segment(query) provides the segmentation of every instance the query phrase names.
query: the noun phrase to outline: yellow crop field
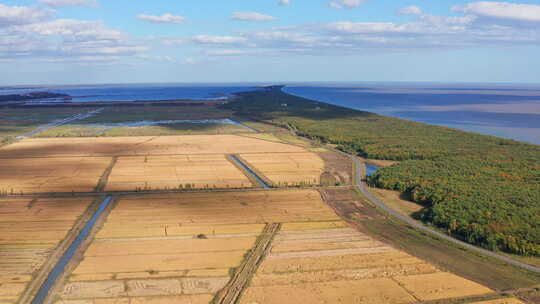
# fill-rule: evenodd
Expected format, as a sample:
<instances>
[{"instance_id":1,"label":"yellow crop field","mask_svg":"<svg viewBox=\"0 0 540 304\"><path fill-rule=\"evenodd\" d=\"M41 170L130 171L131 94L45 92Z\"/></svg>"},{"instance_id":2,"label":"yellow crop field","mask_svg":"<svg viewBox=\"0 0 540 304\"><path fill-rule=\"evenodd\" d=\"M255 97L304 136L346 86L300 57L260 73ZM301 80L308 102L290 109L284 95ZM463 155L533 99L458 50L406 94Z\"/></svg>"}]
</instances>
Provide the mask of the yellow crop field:
<instances>
[{"instance_id":1,"label":"yellow crop field","mask_svg":"<svg viewBox=\"0 0 540 304\"><path fill-rule=\"evenodd\" d=\"M86 138L36 138L26 139L20 142L0 148L0 158L6 158L15 157L19 158L30 157L73 156L129 156L195 154L224 154L247 153L288 152L304 152L305 149L295 146L236 135L185 135L183 136L154 136L116 137L99 137L90 139Z\"/></svg>"},{"instance_id":2,"label":"yellow crop field","mask_svg":"<svg viewBox=\"0 0 540 304\"><path fill-rule=\"evenodd\" d=\"M524 304L524 302L514 298L508 298L506 299L501 299L493 300L478 302L470 303L473 304Z\"/></svg>"},{"instance_id":3,"label":"yellow crop field","mask_svg":"<svg viewBox=\"0 0 540 304\"><path fill-rule=\"evenodd\" d=\"M32 158L22 159L18 158L10 159L2 159L0 162L0 191L10 194L31 193L64 192L89 192L94 190L101 176L110 163L111 158L79 157L67 157L65 158Z\"/></svg>"},{"instance_id":4,"label":"yellow crop field","mask_svg":"<svg viewBox=\"0 0 540 304\"><path fill-rule=\"evenodd\" d=\"M49 198L0 199L0 303L15 303L32 280L36 273L50 256L59 243L63 240L78 218L89 206L93 199L69 198Z\"/></svg>"},{"instance_id":5,"label":"yellow crop field","mask_svg":"<svg viewBox=\"0 0 540 304\"><path fill-rule=\"evenodd\" d=\"M324 162L317 154L308 152L302 153L269 153L247 154L240 154L241 158L249 163L259 172L276 185L316 185L320 184L320 179L321 175L324 171L325 166Z\"/></svg>"},{"instance_id":6,"label":"yellow crop field","mask_svg":"<svg viewBox=\"0 0 540 304\"><path fill-rule=\"evenodd\" d=\"M468 296L484 294L492 292L491 290L478 284L452 274L443 272L438 272L438 273L409 276L398 276L393 278L418 298L425 301L442 299L447 298L465 297Z\"/></svg>"},{"instance_id":7,"label":"yellow crop field","mask_svg":"<svg viewBox=\"0 0 540 304\"><path fill-rule=\"evenodd\" d=\"M388 304L413 303L419 300L447 299L492 293L490 289L468 280L440 270L433 265L396 249L348 227L345 223L338 221L324 221L320 222L306 222L284 223L279 233L275 236L270 253L260 266L247 290L239 303L249 304L254 303L351 303Z\"/></svg>"},{"instance_id":8,"label":"yellow crop field","mask_svg":"<svg viewBox=\"0 0 540 304\"><path fill-rule=\"evenodd\" d=\"M398 285L390 279L368 279L370 280L342 281L288 285L275 286L255 287L249 288L240 303L244 304L259 303L271 304L292 303L313 303L317 304L328 303L352 303L373 304L412 303L416 300Z\"/></svg>"},{"instance_id":9,"label":"yellow crop field","mask_svg":"<svg viewBox=\"0 0 540 304\"><path fill-rule=\"evenodd\" d=\"M252 185L248 178L228 160L222 155L175 155L173 156L149 156L119 157L115 165L109 178L106 190L110 191L143 189L147 190L170 189L203 188L242 188L251 187Z\"/></svg>"},{"instance_id":10,"label":"yellow crop field","mask_svg":"<svg viewBox=\"0 0 540 304\"><path fill-rule=\"evenodd\" d=\"M333 211L323 203L319 192L311 190L295 190L296 191L198 193L156 194L141 196L125 196L119 199L92 243L85 253L82 261L73 271L60 296L64 304L82 300L95 301L104 298L113 298L119 301L155 301L158 297L163 303L189 301L183 297L187 294L199 295L198 300L208 303L215 293L224 287L230 279L231 269L237 268L243 261L248 251L252 249L267 223L285 221L294 229L294 223L305 226L311 220L332 223L312 227L342 227Z\"/></svg>"}]
</instances>

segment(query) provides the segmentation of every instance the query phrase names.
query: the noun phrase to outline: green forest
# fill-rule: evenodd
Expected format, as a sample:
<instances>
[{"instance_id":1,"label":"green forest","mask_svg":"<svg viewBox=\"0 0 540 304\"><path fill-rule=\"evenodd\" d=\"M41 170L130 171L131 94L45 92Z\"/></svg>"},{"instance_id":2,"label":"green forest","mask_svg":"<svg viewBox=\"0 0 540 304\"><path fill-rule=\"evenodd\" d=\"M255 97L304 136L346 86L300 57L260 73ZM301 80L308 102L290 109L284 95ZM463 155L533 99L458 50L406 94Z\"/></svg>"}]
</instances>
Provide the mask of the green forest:
<instances>
[{"instance_id":1,"label":"green forest","mask_svg":"<svg viewBox=\"0 0 540 304\"><path fill-rule=\"evenodd\" d=\"M523 255L540 256L540 146L520 142L403 120L331 105L294 96L282 92L280 86L236 94L238 98L223 106L239 115L261 120L287 128L302 136L337 145L339 149L367 158L400 161L394 165L377 171L368 181L373 186L409 193L414 200L426 207L415 215L419 219L443 229L453 236L488 249Z\"/></svg>"}]
</instances>

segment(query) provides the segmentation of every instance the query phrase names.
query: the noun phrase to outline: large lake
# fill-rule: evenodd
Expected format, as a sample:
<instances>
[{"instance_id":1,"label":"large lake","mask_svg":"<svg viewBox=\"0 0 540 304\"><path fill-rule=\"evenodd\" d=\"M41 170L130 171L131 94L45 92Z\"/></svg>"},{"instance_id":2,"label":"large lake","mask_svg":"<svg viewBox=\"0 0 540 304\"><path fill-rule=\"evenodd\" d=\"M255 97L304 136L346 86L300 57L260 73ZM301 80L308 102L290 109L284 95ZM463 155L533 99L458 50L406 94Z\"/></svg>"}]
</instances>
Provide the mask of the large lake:
<instances>
[{"instance_id":1,"label":"large lake","mask_svg":"<svg viewBox=\"0 0 540 304\"><path fill-rule=\"evenodd\" d=\"M540 85L467 85L445 84L364 84L341 84L291 85L286 87L283 91L296 95L345 107L373 112L384 115L476 132L540 144Z\"/></svg>"},{"instance_id":2,"label":"large lake","mask_svg":"<svg viewBox=\"0 0 540 304\"><path fill-rule=\"evenodd\" d=\"M28 93L28 92L43 91L66 94L72 96L72 100L77 102L94 101L138 101L188 99L192 100L209 99L224 99L231 94L235 92L252 90L257 84L139 84L119 85L112 84L110 85L63 86L48 86L28 88L1 88L0 95Z\"/></svg>"},{"instance_id":3,"label":"large lake","mask_svg":"<svg viewBox=\"0 0 540 304\"><path fill-rule=\"evenodd\" d=\"M288 84L284 91L292 94L347 107L427 123L540 144L540 85L480 85L417 83L410 84L396 83L311 83L307 84ZM38 91L47 91L72 95L74 101L134 101L188 99L223 99L235 92L253 90L261 83L242 83L240 84L163 84L56 86L25 88L0 88L0 95Z\"/></svg>"}]
</instances>

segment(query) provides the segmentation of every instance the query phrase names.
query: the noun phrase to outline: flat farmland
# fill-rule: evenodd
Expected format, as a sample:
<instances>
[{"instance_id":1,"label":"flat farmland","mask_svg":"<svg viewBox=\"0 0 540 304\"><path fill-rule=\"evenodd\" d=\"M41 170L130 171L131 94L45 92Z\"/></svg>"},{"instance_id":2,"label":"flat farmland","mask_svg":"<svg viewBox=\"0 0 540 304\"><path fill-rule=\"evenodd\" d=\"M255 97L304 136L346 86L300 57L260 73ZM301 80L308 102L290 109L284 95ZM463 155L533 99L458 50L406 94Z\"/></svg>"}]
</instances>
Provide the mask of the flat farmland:
<instances>
[{"instance_id":1,"label":"flat farmland","mask_svg":"<svg viewBox=\"0 0 540 304\"><path fill-rule=\"evenodd\" d=\"M307 221L337 221L337 216L322 201L319 193L315 191L280 191L261 192L188 193L136 196L127 196L120 198L85 254L83 259L70 276L57 299L64 303L153 303L209 303L218 291L228 283L233 269L238 267L243 261L247 252L252 249L267 223L280 222L303 223Z\"/></svg>"},{"instance_id":2,"label":"flat farmland","mask_svg":"<svg viewBox=\"0 0 540 304\"><path fill-rule=\"evenodd\" d=\"M368 236L348 227L344 222L336 221L324 225L320 223L284 224L275 239L270 253L262 263L239 303L361 303L378 304L409 303L474 296L492 293L490 289L476 283L441 270L426 262L373 239Z\"/></svg>"},{"instance_id":3,"label":"flat farmland","mask_svg":"<svg viewBox=\"0 0 540 304\"><path fill-rule=\"evenodd\" d=\"M305 152L304 148L235 135L186 135L184 136L155 136L113 137L83 138L37 138L27 139L17 143L0 148L0 158L54 157L70 157L91 156L96 157L119 156L171 155L188 154L229 154L250 153Z\"/></svg>"},{"instance_id":4,"label":"flat farmland","mask_svg":"<svg viewBox=\"0 0 540 304\"><path fill-rule=\"evenodd\" d=\"M246 176L222 155L175 155L171 156L145 156L119 157L109 177L106 191L132 190L141 189L146 190L199 188L241 188L252 187L251 183Z\"/></svg>"},{"instance_id":5,"label":"flat farmland","mask_svg":"<svg viewBox=\"0 0 540 304\"><path fill-rule=\"evenodd\" d=\"M276 186L320 185L321 181L321 175L324 171L325 167L325 162L316 153L308 152L303 152L299 153L266 153L240 154L240 157L248 163Z\"/></svg>"},{"instance_id":6,"label":"flat farmland","mask_svg":"<svg viewBox=\"0 0 540 304\"><path fill-rule=\"evenodd\" d=\"M2 159L0 162L0 191L6 194L20 194L58 192L93 192L101 176L111 162L111 158L81 157L62 157L60 158L25 158Z\"/></svg>"},{"instance_id":7,"label":"flat farmland","mask_svg":"<svg viewBox=\"0 0 540 304\"><path fill-rule=\"evenodd\" d=\"M0 303L16 303L28 285L34 278L37 272L52 254L74 225L76 221L91 204L92 199L70 198L47 198L25 199L0 199Z\"/></svg>"}]
</instances>

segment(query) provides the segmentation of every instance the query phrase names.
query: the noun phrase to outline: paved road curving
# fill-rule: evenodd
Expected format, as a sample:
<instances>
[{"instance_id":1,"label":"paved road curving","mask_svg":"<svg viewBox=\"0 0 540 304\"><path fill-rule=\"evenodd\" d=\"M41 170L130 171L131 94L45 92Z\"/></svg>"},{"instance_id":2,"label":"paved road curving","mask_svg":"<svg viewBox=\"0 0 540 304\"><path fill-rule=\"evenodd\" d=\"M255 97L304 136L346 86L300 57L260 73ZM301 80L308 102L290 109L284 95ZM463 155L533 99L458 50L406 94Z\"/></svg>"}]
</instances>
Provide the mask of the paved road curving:
<instances>
[{"instance_id":1,"label":"paved road curving","mask_svg":"<svg viewBox=\"0 0 540 304\"><path fill-rule=\"evenodd\" d=\"M337 150L335 151L350 158L355 162L356 174L355 179L356 177L355 185L368 200L379 208L383 210L391 216L400 220L415 228L431 234L450 242L482 254L505 262L513 265L536 273L540 273L540 268L524 263L515 260L506 256L466 243L434 229L424 225L420 222L416 221L409 217L399 213L386 205L371 194L366 183L362 181L363 174L362 174L365 164L359 159L355 157Z\"/></svg>"}]
</instances>

